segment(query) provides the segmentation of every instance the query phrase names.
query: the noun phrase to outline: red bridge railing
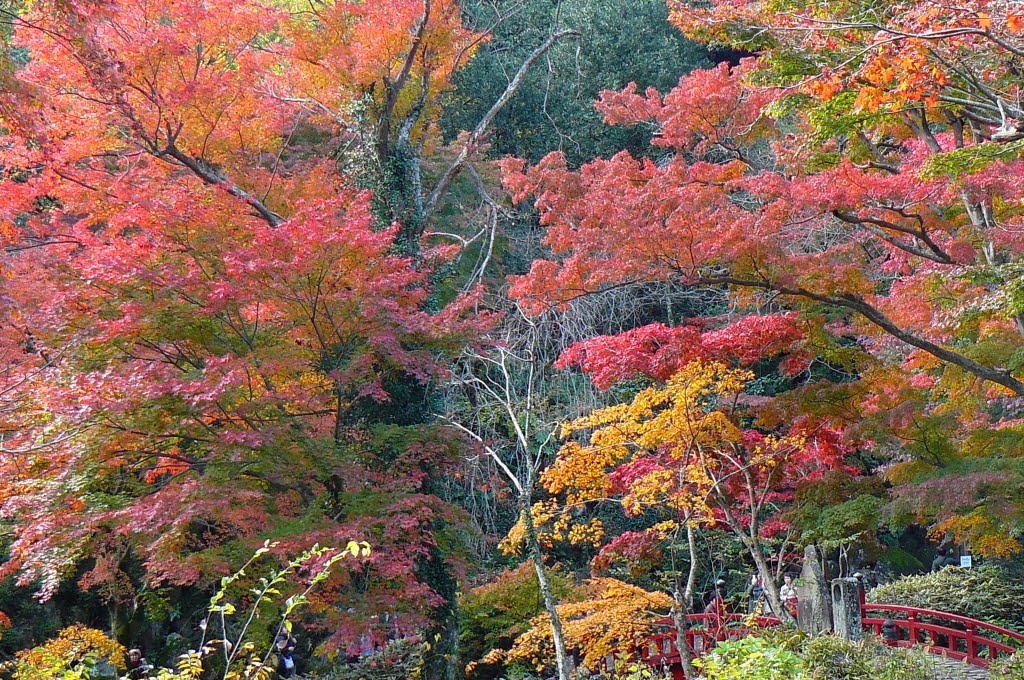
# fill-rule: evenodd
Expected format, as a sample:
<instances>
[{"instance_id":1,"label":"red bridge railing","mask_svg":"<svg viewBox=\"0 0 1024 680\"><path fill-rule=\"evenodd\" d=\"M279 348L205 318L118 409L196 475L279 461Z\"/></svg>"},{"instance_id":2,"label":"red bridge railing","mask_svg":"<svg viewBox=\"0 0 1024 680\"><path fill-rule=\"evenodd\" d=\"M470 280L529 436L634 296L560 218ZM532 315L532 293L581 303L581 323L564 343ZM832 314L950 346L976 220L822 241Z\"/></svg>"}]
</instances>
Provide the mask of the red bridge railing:
<instances>
[{"instance_id":1,"label":"red bridge railing","mask_svg":"<svg viewBox=\"0 0 1024 680\"><path fill-rule=\"evenodd\" d=\"M779 625L780 621L775 617L733 613L695 613L687 616L686 640L695 657L699 657L714 647L718 642L743 638L755 630ZM653 623L664 630L648 637L645 643L631 654L632 658L641 660L648 665L670 669L675 680L683 680L681 661L676 644L676 630L672 619L666 618ZM616 665L616 657L612 655L605 659L604 671L613 671Z\"/></svg>"},{"instance_id":2,"label":"red bridge railing","mask_svg":"<svg viewBox=\"0 0 1024 680\"><path fill-rule=\"evenodd\" d=\"M891 619L896 639L890 638L887 644L903 647L923 646L927 651L986 669L994 661L1011 655L1019 649L1024 649L1024 635L1007 628L954 614L919 608L885 604L863 603L863 625L865 630L884 639L886 621ZM694 656L698 657L714 648L720 641L740 639L756 630L781 625L776 617L726 613L698 613L688 615L687 643ZM671 670L674 680L685 680L676 643L676 630L671 619L665 618L654 623L661 631L652 634L638 649L631 650L630 657L650 665ZM617 659L611 654L603 664L605 672L615 670Z\"/></svg>"},{"instance_id":3,"label":"red bridge railing","mask_svg":"<svg viewBox=\"0 0 1024 680\"><path fill-rule=\"evenodd\" d=\"M1011 655L1019 648L1024 648L1024 635L1000 626L961 616L932 610L895 605L870 603L863 605L864 613L863 623L865 629L881 637L886 619L892 620L895 626L896 640L890 643L903 647L923 645L931 652L981 667L987 667L994 661L1002 657ZM868 612L882 612L889 616L870 616Z\"/></svg>"}]
</instances>

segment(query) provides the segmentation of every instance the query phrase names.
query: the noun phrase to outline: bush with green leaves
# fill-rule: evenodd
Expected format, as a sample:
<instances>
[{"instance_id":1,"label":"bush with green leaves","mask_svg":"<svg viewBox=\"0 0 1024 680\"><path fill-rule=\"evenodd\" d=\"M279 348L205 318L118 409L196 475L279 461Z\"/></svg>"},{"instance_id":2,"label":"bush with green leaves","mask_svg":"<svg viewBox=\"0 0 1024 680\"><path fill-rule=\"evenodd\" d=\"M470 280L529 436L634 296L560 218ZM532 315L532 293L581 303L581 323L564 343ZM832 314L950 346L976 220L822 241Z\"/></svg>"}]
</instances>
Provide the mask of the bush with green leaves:
<instances>
[{"instance_id":1,"label":"bush with green leaves","mask_svg":"<svg viewBox=\"0 0 1024 680\"><path fill-rule=\"evenodd\" d=\"M803 651L803 656L811 672L811 677L817 680L858 680L871 677L877 650L871 649L869 645L852 643L834 636L821 636L809 641Z\"/></svg>"},{"instance_id":2,"label":"bush with green leaves","mask_svg":"<svg viewBox=\"0 0 1024 680\"><path fill-rule=\"evenodd\" d=\"M1011 656L996 662L992 666L990 670L990 680L1024 680L1024 650L1019 650Z\"/></svg>"},{"instance_id":3,"label":"bush with green leaves","mask_svg":"<svg viewBox=\"0 0 1024 680\"><path fill-rule=\"evenodd\" d=\"M804 647L803 656L811 680L933 680L936 676L934 659L921 649L888 648L872 638L858 643L831 636L822 636L810 640Z\"/></svg>"},{"instance_id":4,"label":"bush with green leaves","mask_svg":"<svg viewBox=\"0 0 1024 680\"><path fill-rule=\"evenodd\" d=\"M1021 680L1024 676L1024 650L1019 649L1013 656L1009 656L999 661L995 662L989 670L989 680Z\"/></svg>"},{"instance_id":5,"label":"bush with green leaves","mask_svg":"<svg viewBox=\"0 0 1024 680\"><path fill-rule=\"evenodd\" d=\"M391 640L382 648L371 655L361 658L357 662L341 664L320 676L324 680L392 680L397 678L412 679L421 677L427 653L432 649L430 643L412 639Z\"/></svg>"},{"instance_id":6,"label":"bush with green leaves","mask_svg":"<svg viewBox=\"0 0 1024 680\"><path fill-rule=\"evenodd\" d=\"M794 627L788 626L778 626L756 630L756 634L771 645L794 653L800 655L806 644L811 639L808 634Z\"/></svg>"},{"instance_id":7,"label":"bush with green leaves","mask_svg":"<svg viewBox=\"0 0 1024 680\"><path fill-rule=\"evenodd\" d=\"M793 652L775 645L761 636L749 636L738 640L720 643L711 654L695 661L706 680L801 680L808 678L803 660Z\"/></svg>"},{"instance_id":8,"label":"bush with green leaves","mask_svg":"<svg viewBox=\"0 0 1024 680\"><path fill-rule=\"evenodd\" d=\"M704 48L688 40L668 22L669 6L662 0L564 0L555 4L549 0L527 0L513 4L476 0L466 0L463 5L471 24L485 26L495 23L500 13L506 16L493 30L493 39L479 48L468 65L453 78L456 86L450 93L441 126L447 138L454 138L459 131L472 129L505 89L509 78L536 47L550 35L554 27L579 30L579 37L558 42L527 75L523 86L497 115L488 139L494 156L515 155L535 162L551 151L562 150L572 166L626 149L637 155L648 152L653 128L641 126L607 126L593 104L602 90L618 90L635 81L641 93L649 86L664 92L677 84L681 75L713 64Z\"/></svg>"},{"instance_id":9,"label":"bush with green leaves","mask_svg":"<svg viewBox=\"0 0 1024 680\"><path fill-rule=\"evenodd\" d=\"M983 565L973 568L947 567L937 572L921 575L904 577L892 583L879 586L870 591L867 597L869 602L917 607L965 616L1019 630L1024 631L1024 576L1020 568L997 565Z\"/></svg>"}]
</instances>

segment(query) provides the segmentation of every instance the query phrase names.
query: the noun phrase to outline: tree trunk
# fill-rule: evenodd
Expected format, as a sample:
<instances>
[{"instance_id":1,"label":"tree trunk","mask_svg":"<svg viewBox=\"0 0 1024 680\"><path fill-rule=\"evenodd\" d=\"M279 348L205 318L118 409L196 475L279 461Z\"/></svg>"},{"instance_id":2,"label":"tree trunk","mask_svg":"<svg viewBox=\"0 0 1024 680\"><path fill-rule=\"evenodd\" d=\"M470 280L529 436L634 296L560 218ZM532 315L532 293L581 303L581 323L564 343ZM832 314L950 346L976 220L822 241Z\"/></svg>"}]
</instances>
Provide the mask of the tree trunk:
<instances>
[{"instance_id":1,"label":"tree trunk","mask_svg":"<svg viewBox=\"0 0 1024 680\"><path fill-rule=\"evenodd\" d=\"M690 563L686 586L680 594L678 582L674 598L673 623L676 631L675 644L686 678L693 678L697 676L693 663L694 654L688 642L687 633L689 627L687 616L693 612L693 594L696 586L697 572L698 568L696 542L693 528L686 517L687 539Z\"/></svg>"},{"instance_id":2,"label":"tree trunk","mask_svg":"<svg viewBox=\"0 0 1024 680\"><path fill-rule=\"evenodd\" d=\"M745 535L743 541L746 545L756 565L770 604L777 618L784 623L795 625L796 621L784 606L780 594L779 586L774 578L761 550L760 542Z\"/></svg>"},{"instance_id":3,"label":"tree trunk","mask_svg":"<svg viewBox=\"0 0 1024 680\"><path fill-rule=\"evenodd\" d=\"M575 670L573 660L566 647L561 621L556 607L557 603L552 591L532 517L530 505L531 494L526 493L522 500L521 516L525 526L525 538L534 566L540 591L543 597L545 609L550 619L559 680L575 680Z\"/></svg>"},{"instance_id":4,"label":"tree trunk","mask_svg":"<svg viewBox=\"0 0 1024 680\"><path fill-rule=\"evenodd\" d=\"M758 536L758 525L759 509L751 508L749 532L738 521L730 508L730 500L719 493L719 506L724 512L726 521L734 533L747 549L755 563L770 605L779 620L787 624L796 625L796 620L785 608L782 603L778 585L765 559Z\"/></svg>"}]
</instances>

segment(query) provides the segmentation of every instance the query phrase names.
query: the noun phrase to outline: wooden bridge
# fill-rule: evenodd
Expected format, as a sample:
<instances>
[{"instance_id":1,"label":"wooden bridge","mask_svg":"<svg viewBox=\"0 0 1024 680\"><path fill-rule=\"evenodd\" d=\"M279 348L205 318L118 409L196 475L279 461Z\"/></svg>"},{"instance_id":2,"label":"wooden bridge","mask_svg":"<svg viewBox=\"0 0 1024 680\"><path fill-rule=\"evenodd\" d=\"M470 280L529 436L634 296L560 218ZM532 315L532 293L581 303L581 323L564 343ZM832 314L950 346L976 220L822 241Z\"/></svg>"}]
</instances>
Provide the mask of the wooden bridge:
<instances>
[{"instance_id":1,"label":"wooden bridge","mask_svg":"<svg viewBox=\"0 0 1024 680\"><path fill-rule=\"evenodd\" d=\"M985 670L994 661L1011 655L1018 649L1024 648L1024 635L1000 626L962 616L932 610L894 605L864 603L861 608L864 632L876 635L888 646L908 647L919 646L933 654L963 662ZM704 613L688 615L687 641L696 658L706 653L722 641L742 638L757 630L781 625L777 618L768 616L755 617L747 614L726 614ZM670 618L656 622L661 631L651 635L635 654L648 665L669 670L675 680L686 680L675 643L676 631ZM605 663L605 671L614 670L615 658L610 656Z\"/></svg>"},{"instance_id":2,"label":"wooden bridge","mask_svg":"<svg viewBox=\"0 0 1024 680\"><path fill-rule=\"evenodd\" d=\"M862 605L864 630L882 637L887 619L893 622L895 639L889 639L888 643L899 647L924 646L929 652L968 663L974 666L986 668L995 660L1012 655L1017 649L1024 648L1024 635L1000 626L953 614L912 607L872 603Z\"/></svg>"}]
</instances>

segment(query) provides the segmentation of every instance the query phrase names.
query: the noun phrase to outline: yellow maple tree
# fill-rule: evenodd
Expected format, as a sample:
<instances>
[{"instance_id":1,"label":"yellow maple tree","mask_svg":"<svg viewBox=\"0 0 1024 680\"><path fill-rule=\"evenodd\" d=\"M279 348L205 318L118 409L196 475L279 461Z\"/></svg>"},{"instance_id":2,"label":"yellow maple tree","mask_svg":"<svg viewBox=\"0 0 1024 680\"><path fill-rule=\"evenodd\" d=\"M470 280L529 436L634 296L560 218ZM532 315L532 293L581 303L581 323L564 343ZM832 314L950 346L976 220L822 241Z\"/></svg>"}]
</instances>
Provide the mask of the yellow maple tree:
<instances>
[{"instance_id":1,"label":"yellow maple tree","mask_svg":"<svg viewBox=\"0 0 1024 680\"><path fill-rule=\"evenodd\" d=\"M652 453L661 453L659 464L637 469L622 490L622 504L628 514L636 515L655 505L667 506L691 518L707 518L713 514L706 499L714 483L713 470L721 466L710 456L702 454L740 443L742 432L718 406L731 400L753 376L748 371L731 369L720 363L693 362L682 369L663 386L653 386L642 391L630 402L596 410L563 426L561 435L568 436L590 429L589 445L570 440L561 449L555 462L542 476L542 482L549 493L564 498L564 507L606 499L617 490L611 474L625 464Z\"/></svg>"},{"instance_id":2,"label":"yellow maple tree","mask_svg":"<svg viewBox=\"0 0 1024 680\"><path fill-rule=\"evenodd\" d=\"M662 385L641 390L631 402L598 409L561 427L563 437L590 432L585 442L575 439L564 443L553 464L542 474L541 482L554 499L535 508L534 521L549 541L566 540L574 544L600 545L604 537L603 527L581 509L588 505L609 501L619 503L629 517L657 510L678 529L716 522L727 524L747 548L766 582L772 578L763 554L761 530L772 508L772 497L788 491L799 477L819 463L808 455L807 433L793 427L788 434L763 433L740 426L737 398L754 374L715 362L696 361L686 365ZM670 537L660 524L653 536Z\"/></svg>"},{"instance_id":3,"label":"yellow maple tree","mask_svg":"<svg viewBox=\"0 0 1024 680\"><path fill-rule=\"evenodd\" d=\"M586 583L593 596L581 602L558 605L559 614L562 618L567 646L581 654L583 664L592 670L597 669L605 658L611 655L634 651L655 631L655 621L664 616L673 605L672 598L665 593L651 592L612 578L594 578ZM527 662L540 672L544 671L553 655L550 626L545 616L540 616L533 620L531 628L517 638L512 648L501 655L506 662Z\"/></svg>"},{"instance_id":4,"label":"yellow maple tree","mask_svg":"<svg viewBox=\"0 0 1024 680\"><path fill-rule=\"evenodd\" d=\"M107 661L120 671L125 671L125 647L98 630L76 624L61 630L57 637L40 646L19 652L12 665L14 680L71 680L88 677L87 665L91 662Z\"/></svg>"}]
</instances>

